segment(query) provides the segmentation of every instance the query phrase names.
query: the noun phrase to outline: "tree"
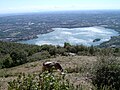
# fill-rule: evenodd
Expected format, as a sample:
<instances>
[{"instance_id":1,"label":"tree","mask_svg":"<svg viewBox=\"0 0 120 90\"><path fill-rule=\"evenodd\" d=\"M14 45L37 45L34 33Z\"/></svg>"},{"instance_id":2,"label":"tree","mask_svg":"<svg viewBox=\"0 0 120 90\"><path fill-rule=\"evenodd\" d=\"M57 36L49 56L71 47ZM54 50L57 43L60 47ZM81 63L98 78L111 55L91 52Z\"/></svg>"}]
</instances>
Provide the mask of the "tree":
<instances>
[{"instance_id":1,"label":"tree","mask_svg":"<svg viewBox=\"0 0 120 90\"><path fill-rule=\"evenodd\" d=\"M19 65L23 64L27 62L27 53L26 52L21 50L22 51L13 51L10 55L13 61L13 66Z\"/></svg>"},{"instance_id":2,"label":"tree","mask_svg":"<svg viewBox=\"0 0 120 90\"><path fill-rule=\"evenodd\" d=\"M89 53L92 55L94 55L95 49L94 51L94 46L92 45L89 50Z\"/></svg>"},{"instance_id":3,"label":"tree","mask_svg":"<svg viewBox=\"0 0 120 90\"><path fill-rule=\"evenodd\" d=\"M67 47L71 46L70 43L65 42L64 44L64 48L68 48Z\"/></svg>"},{"instance_id":4,"label":"tree","mask_svg":"<svg viewBox=\"0 0 120 90\"><path fill-rule=\"evenodd\" d=\"M13 61L9 54L8 55L7 54L5 58L4 56L3 64L2 68L8 68L12 66L13 62Z\"/></svg>"}]
</instances>

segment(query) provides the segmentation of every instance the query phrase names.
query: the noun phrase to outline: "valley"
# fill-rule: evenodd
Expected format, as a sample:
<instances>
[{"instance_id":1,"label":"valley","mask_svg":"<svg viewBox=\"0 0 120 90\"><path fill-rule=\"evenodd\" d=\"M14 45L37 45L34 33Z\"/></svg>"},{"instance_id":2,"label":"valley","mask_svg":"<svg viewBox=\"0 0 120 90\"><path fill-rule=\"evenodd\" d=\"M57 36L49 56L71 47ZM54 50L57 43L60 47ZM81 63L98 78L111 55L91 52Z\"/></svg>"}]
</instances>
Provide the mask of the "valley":
<instances>
[{"instance_id":1,"label":"valley","mask_svg":"<svg viewBox=\"0 0 120 90\"><path fill-rule=\"evenodd\" d=\"M115 10L116 11L112 10L114 11L73 11L61 12L63 11L58 12L40 13L35 13L16 15L6 16L0 17L0 40L3 41L10 41L15 42L25 40L29 40L34 38L38 38L37 35L41 34L45 34L54 31L52 28L76 28L89 27L98 26L107 28L112 29L113 29L119 33L120 33L120 20L119 22L120 17L119 16L120 12ZM105 46L109 47L113 45L119 47L120 45L120 40L119 36L114 36L117 38L114 38L115 40L111 39L114 37L111 37L111 38L110 42L105 43L102 43L105 45L101 45L101 47L107 45ZM110 44L108 45L107 43L108 43Z\"/></svg>"}]
</instances>

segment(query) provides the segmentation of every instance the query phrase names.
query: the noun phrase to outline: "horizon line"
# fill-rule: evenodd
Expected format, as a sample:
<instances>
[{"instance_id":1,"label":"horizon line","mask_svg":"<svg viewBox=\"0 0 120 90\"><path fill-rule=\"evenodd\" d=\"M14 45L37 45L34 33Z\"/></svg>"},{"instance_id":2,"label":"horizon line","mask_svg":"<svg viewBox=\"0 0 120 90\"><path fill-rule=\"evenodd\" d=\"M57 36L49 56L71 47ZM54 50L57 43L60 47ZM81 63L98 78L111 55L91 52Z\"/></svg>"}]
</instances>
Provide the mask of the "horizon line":
<instances>
[{"instance_id":1,"label":"horizon line","mask_svg":"<svg viewBox=\"0 0 120 90\"><path fill-rule=\"evenodd\" d=\"M45 13L56 12L60 12L69 11L67 12L74 11L120 11L120 9L79 9L77 10L40 10L34 11L36 10L32 11L28 11L18 12L10 12L0 13L0 15L5 15L9 14L10 15L14 15L19 14L17 15L22 14L36 13Z\"/></svg>"}]
</instances>

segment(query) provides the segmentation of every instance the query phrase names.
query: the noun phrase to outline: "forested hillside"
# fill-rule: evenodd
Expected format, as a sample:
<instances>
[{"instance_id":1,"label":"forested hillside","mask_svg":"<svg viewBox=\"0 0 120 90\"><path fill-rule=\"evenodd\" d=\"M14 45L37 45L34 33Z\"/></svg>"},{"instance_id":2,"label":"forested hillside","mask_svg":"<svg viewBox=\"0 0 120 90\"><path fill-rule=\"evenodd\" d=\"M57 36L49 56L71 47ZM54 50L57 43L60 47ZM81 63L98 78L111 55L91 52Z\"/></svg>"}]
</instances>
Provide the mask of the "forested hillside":
<instances>
[{"instance_id":1,"label":"forested hillside","mask_svg":"<svg viewBox=\"0 0 120 90\"><path fill-rule=\"evenodd\" d=\"M45 45L40 46L32 45L21 44L17 43L7 42L0 42L0 68L7 68L23 64L29 62L38 61L42 59L50 58L58 56L67 56L72 54L77 55L88 56L105 55L107 55L120 56L120 48L99 48L91 46L92 47L87 47L82 45L78 45L74 46L69 44L70 43L66 43L65 42L64 47L59 46Z\"/></svg>"}]
</instances>

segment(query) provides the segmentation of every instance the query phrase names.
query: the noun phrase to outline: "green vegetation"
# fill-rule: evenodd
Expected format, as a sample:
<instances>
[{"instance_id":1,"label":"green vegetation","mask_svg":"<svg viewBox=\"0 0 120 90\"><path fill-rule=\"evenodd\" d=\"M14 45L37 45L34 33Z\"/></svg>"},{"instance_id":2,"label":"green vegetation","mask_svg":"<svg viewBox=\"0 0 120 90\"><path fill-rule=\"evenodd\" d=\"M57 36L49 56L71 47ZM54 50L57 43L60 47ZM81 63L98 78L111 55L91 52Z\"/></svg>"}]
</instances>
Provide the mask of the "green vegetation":
<instances>
[{"instance_id":1,"label":"green vegetation","mask_svg":"<svg viewBox=\"0 0 120 90\"><path fill-rule=\"evenodd\" d=\"M34 45L35 46L31 45L28 45L15 43L5 42L0 42L0 68L7 68L20 65L25 63L29 62L27 58L33 54L37 53L39 49L39 47Z\"/></svg>"},{"instance_id":2,"label":"green vegetation","mask_svg":"<svg viewBox=\"0 0 120 90\"><path fill-rule=\"evenodd\" d=\"M97 60L91 69L88 70L89 67L85 67L83 64L83 67L76 66L76 68L67 68L66 70L67 72L65 74L61 75L59 73L52 71L50 73L46 72L48 71L40 73L24 74L19 74L18 78L13 80L8 83L8 90L89 90L89 89L94 90L119 90L120 88L120 62L118 58L111 56L112 57L101 56L103 57L98 57ZM86 74L87 71L88 75L89 76L85 75L85 77L90 78L91 76L91 87L88 89L89 85L88 87L83 85L83 84L76 85L67 78L66 78L69 73L73 73L73 72L80 75L82 74Z\"/></svg>"},{"instance_id":3,"label":"green vegetation","mask_svg":"<svg viewBox=\"0 0 120 90\"><path fill-rule=\"evenodd\" d=\"M64 47L59 46L45 45L40 46L32 45L20 44L16 43L4 42L0 42L0 68L7 68L16 66L29 62L36 61L49 58L52 57L56 57L57 55L66 56L71 55L68 53L74 53L75 55L90 56L103 55L110 56L108 55L116 56L120 56L120 48L98 48L93 46L89 47L88 47L81 45L70 45L69 43L65 43L64 46Z\"/></svg>"},{"instance_id":4,"label":"green vegetation","mask_svg":"<svg viewBox=\"0 0 120 90\"><path fill-rule=\"evenodd\" d=\"M111 56L113 57L100 57L98 61L94 67L93 72L94 72L92 80L94 85L96 85L98 89L99 90L101 88L105 87L109 87L109 90L120 90L120 60L119 60L115 57Z\"/></svg>"},{"instance_id":5,"label":"green vegetation","mask_svg":"<svg viewBox=\"0 0 120 90\"><path fill-rule=\"evenodd\" d=\"M120 56L120 48L103 48L93 47L95 46L88 47L81 45L70 45L69 43L65 43L64 46L64 47L59 46L45 45L40 46L32 45L20 44L16 43L4 42L0 42L0 69L1 67L0 73L0 77L8 78L9 77L15 77L19 75L20 76L16 79L10 81L9 84L8 90L14 90L12 89L19 90L67 90L87 90L83 84L82 84L75 86L72 82L67 80L63 75L57 75L56 77L56 73L50 73L44 72L38 75L38 72L36 75L35 72L27 74L20 75L22 74L19 72L8 72L8 68L24 64L30 62L37 61L50 58L54 58L58 56L64 56L66 57L74 55L81 56L87 56L87 59L89 56L96 57L100 57L95 61L94 59L92 63L81 61L83 60L79 61L79 60L72 63L78 62L80 63L78 64L77 64L71 68L71 66L65 68L66 74L67 75L75 73L77 75L89 79L91 84L91 89L94 90L119 90L120 82L120 60L116 58ZM31 67L35 69L41 65L37 63L35 64L31 64L32 66L26 66L26 70L29 70L29 67L31 68ZM83 62L81 65L80 64L82 62ZM71 59L71 57L68 58Z\"/></svg>"},{"instance_id":6,"label":"green vegetation","mask_svg":"<svg viewBox=\"0 0 120 90\"><path fill-rule=\"evenodd\" d=\"M9 90L14 90L12 89L17 90L78 90L78 87L76 87L71 84L70 83L68 80L65 80L64 75L56 75L53 73L43 72L42 74L36 75L38 74L30 75L31 74L27 75L23 74L24 75L19 75L19 77L15 80L12 81L7 84L9 84L8 89Z\"/></svg>"}]
</instances>

